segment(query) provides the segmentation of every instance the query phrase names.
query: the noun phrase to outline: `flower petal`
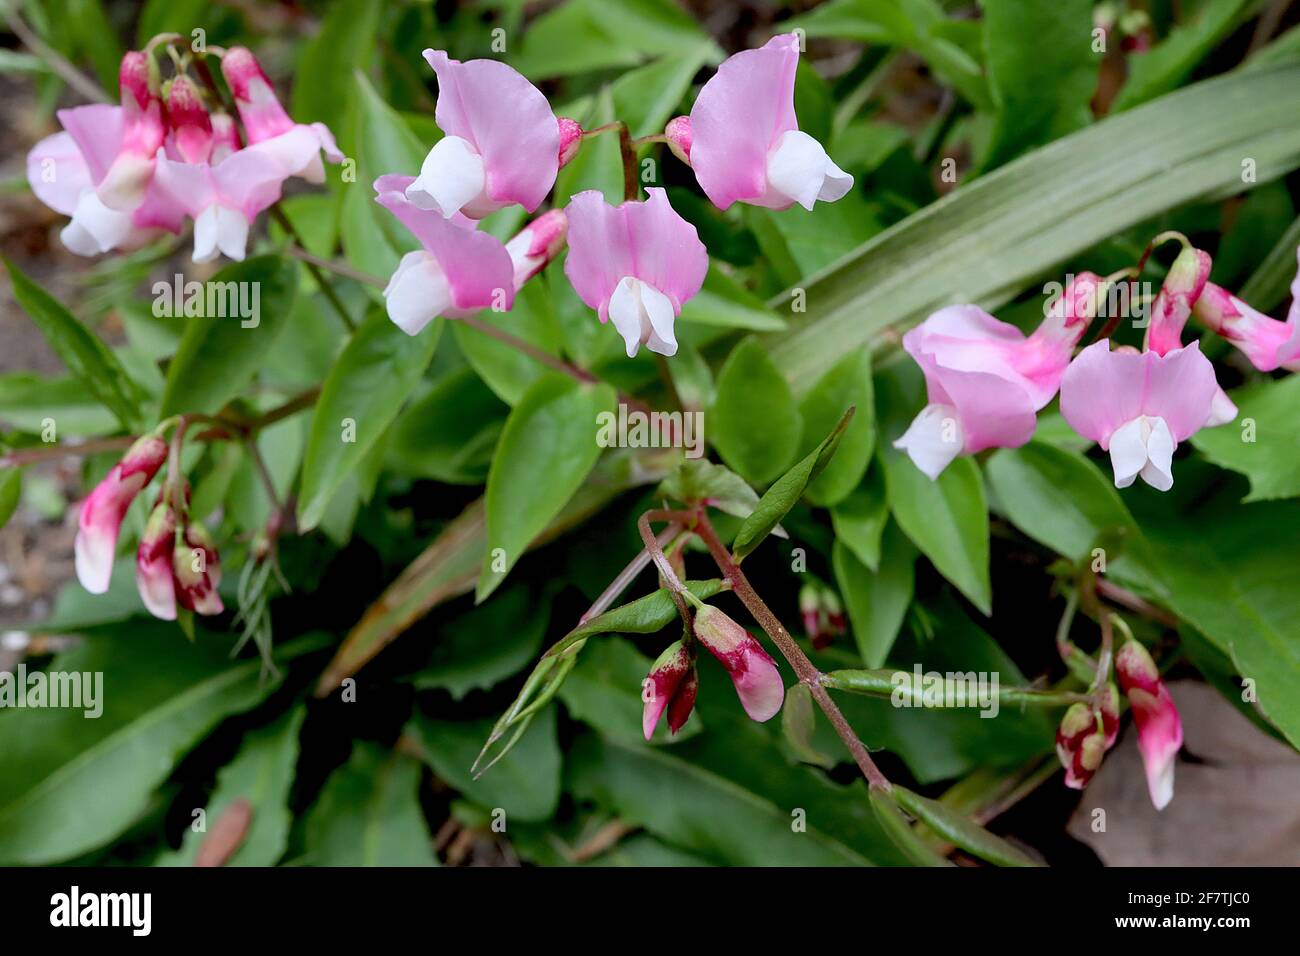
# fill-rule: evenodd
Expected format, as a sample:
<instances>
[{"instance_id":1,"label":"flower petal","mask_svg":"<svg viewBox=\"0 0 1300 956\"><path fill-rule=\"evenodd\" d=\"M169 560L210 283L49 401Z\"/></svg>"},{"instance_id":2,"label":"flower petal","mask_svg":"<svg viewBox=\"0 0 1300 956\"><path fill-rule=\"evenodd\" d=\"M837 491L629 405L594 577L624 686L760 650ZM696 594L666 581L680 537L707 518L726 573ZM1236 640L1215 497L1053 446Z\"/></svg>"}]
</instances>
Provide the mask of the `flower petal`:
<instances>
[{"instance_id":1,"label":"flower petal","mask_svg":"<svg viewBox=\"0 0 1300 956\"><path fill-rule=\"evenodd\" d=\"M1103 449L1107 449L1113 433L1123 425L1140 416L1143 412L1146 377L1146 360L1143 355L1132 352L1111 352L1109 338L1089 345L1071 362L1062 379L1060 389L1060 407L1063 415L1074 430L1082 436L1098 442Z\"/></svg>"},{"instance_id":2,"label":"flower petal","mask_svg":"<svg viewBox=\"0 0 1300 956\"><path fill-rule=\"evenodd\" d=\"M1200 351L1198 341L1168 352L1163 357L1147 352L1141 357L1149 363L1148 386L1143 402L1142 413L1164 419L1175 442L1181 442L1205 425L1219 389L1213 367Z\"/></svg>"},{"instance_id":3,"label":"flower petal","mask_svg":"<svg viewBox=\"0 0 1300 956\"><path fill-rule=\"evenodd\" d=\"M384 291L387 312L391 320L408 335L415 335L436 317L449 309L452 305L451 290L446 278L435 257L430 252L418 251L405 254Z\"/></svg>"},{"instance_id":4,"label":"flower petal","mask_svg":"<svg viewBox=\"0 0 1300 956\"><path fill-rule=\"evenodd\" d=\"M963 450L964 441L957 409L950 405L931 403L921 410L901 437L893 442L893 447L905 451L917 467L932 480L937 479L939 475Z\"/></svg>"},{"instance_id":5,"label":"flower petal","mask_svg":"<svg viewBox=\"0 0 1300 956\"><path fill-rule=\"evenodd\" d=\"M433 146L423 162L419 175L405 191L406 198L421 209L439 211L447 219L475 201L485 192L486 172L483 159L467 141L457 136L446 136Z\"/></svg>"}]
</instances>

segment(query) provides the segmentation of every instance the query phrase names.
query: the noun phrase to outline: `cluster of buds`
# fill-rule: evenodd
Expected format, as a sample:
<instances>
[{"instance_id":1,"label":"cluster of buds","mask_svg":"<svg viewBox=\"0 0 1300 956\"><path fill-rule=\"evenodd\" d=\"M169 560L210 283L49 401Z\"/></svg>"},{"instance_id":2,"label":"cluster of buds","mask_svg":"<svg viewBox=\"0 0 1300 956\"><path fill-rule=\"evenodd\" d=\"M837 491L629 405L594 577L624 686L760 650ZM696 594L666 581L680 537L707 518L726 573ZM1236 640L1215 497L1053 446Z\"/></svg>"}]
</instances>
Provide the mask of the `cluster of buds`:
<instances>
[{"instance_id":1,"label":"cluster of buds","mask_svg":"<svg viewBox=\"0 0 1300 956\"><path fill-rule=\"evenodd\" d=\"M798 601L804 630L815 648L820 650L828 646L836 636L843 634L846 628L846 621L841 603L835 591L819 580L812 579L800 589Z\"/></svg>"},{"instance_id":2,"label":"cluster of buds","mask_svg":"<svg viewBox=\"0 0 1300 956\"><path fill-rule=\"evenodd\" d=\"M1173 487L1172 460L1177 446L1201 429L1225 424L1236 419L1238 411L1219 384L1214 369L1196 341L1184 346L1181 336L1191 315L1235 345L1261 370L1300 369L1300 305L1293 303L1286 322L1267 318L1209 280L1211 257L1174 232L1156 239L1176 238L1184 246L1169 271L1152 306L1142 350L1101 339L1074 355L1074 349L1095 317L1112 282L1084 272L1069 283L1039 328L1029 337L971 304L941 308L904 336L903 345L924 372L929 402L895 444L934 480L957 455L997 447L1017 448L1033 437L1037 412L1059 392L1061 413L1074 430L1110 453L1116 487L1129 487L1138 477L1161 491ZM1300 292L1300 270L1292 294Z\"/></svg>"},{"instance_id":3,"label":"cluster of buds","mask_svg":"<svg viewBox=\"0 0 1300 956\"><path fill-rule=\"evenodd\" d=\"M784 688L776 663L748 631L724 613L710 605L701 605L695 614L692 627L696 641L707 649L727 670L743 707L749 717L758 722L767 721L780 711L784 698ZM643 684L643 732L646 739L650 739L662 714L667 711L670 730L674 735L685 722L693 707L698 685L694 656L694 644L679 640L669 647L654 664Z\"/></svg>"},{"instance_id":4,"label":"cluster of buds","mask_svg":"<svg viewBox=\"0 0 1300 956\"><path fill-rule=\"evenodd\" d=\"M95 255L113 250L139 248L163 232L179 233L187 216L194 220L194 262L208 261L222 254L237 260L244 258L249 230L257 215L279 199L284 182L295 174L316 183L324 180L321 152L336 163L343 158L324 124L297 125L285 113L259 64L247 49L236 47L222 53L221 69L233 93L246 138L243 144L233 118L215 103L183 71L164 81L150 48L126 52L119 71L120 106L92 105L58 111L64 131L41 140L27 157L28 178L34 193L47 205L72 219L60 234L66 247L80 255Z\"/></svg>"},{"instance_id":5,"label":"cluster of buds","mask_svg":"<svg viewBox=\"0 0 1300 956\"><path fill-rule=\"evenodd\" d=\"M1183 742L1181 719L1171 696L1150 655L1140 643L1129 638L1114 656L1115 673L1132 710L1152 804L1160 811L1172 800L1175 758ZM1066 712L1056 734L1056 752L1066 772L1066 786L1083 790L1100 766L1104 755L1115 743L1119 727L1118 691L1114 684L1106 684L1099 704L1076 702Z\"/></svg>"},{"instance_id":6,"label":"cluster of buds","mask_svg":"<svg viewBox=\"0 0 1300 956\"><path fill-rule=\"evenodd\" d=\"M220 582L219 554L205 527L188 517L188 493L177 493L169 481L165 481L147 522L136 555L137 588L147 610L160 619L175 620L178 606L202 615L220 614L224 608L216 589ZM150 483L168 457L167 445L157 432L140 438L82 502L79 515L79 528L74 547L77 577L88 592L100 594L109 590L121 526L127 511L138 494Z\"/></svg>"},{"instance_id":7,"label":"cluster of buds","mask_svg":"<svg viewBox=\"0 0 1300 956\"><path fill-rule=\"evenodd\" d=\"M389 317L412 335L437 316L456 318L489 306L499 311L511 308L515 290L553 256L567 237L569 249L564 272L580 298L622 336L629 358L643 346L666 357L676 354L675 322L685 303L699 292L708 268L708 254L695 229L673 209L664 189L648 189L648 199L612 206L596 191L579 192L561 213L563 226L549 225L528 241L522 234L505 245L476 229L482 216L515 204L533 213L551 191L559 168L574 158L585 134L578 122L554 115L543 93L513 68L494 60L457 61L432 48L423 54L439 80L435 118L444 135L429 151L417 176L382 175L375 183L377 200L418 237L424 250L404 256L385 291ZM794 109L794 85L799 56L799 38L789 33L727 59L703 87L690 116L672 119L663 135L672 152L692 167L708 198L724 210L737 201L777 209L842 198L854 180L832 162L819 142L799 130Z\"/></svg>"}]
</instances>

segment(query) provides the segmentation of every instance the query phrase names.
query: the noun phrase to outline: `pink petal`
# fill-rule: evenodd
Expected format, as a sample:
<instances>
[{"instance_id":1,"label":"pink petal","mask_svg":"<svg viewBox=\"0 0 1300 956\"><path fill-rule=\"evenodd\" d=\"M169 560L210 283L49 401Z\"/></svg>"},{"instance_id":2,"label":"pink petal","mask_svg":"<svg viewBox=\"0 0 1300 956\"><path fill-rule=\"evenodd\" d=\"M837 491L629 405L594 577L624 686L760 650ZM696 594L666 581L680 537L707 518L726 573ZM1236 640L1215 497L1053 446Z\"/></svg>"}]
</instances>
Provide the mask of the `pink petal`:
<instances>
[{"instance_id":1,"label":"pink petal","mask_svg":"<svg viewBox=\"0 0 1300 956\"><path fill-rule=\"evenodd\" d=\"M607 305L619 281L625 276L633 275L635 268L631 240L622 206L616 207L607 204L599 191L589 190L575 195L565 209L569 228L569 251L564 266L565 273L577 294L589 307L598 311L602 322L607 320Z\"/></svg>"},{"instance_id":2,"label":"pink petal","mask_svg":"<svg viewBox=\"0 0 1300 956\"><path fill-rule=\"evenodd\" d=\"M476 148L486 165L486 193L495 202L520 204L531 213L541 204L554 184L559 165L560 128L545 96L516 70L496 60L480 59L462 63L449 58L444 51L427 49L423 55L438 76L439 92L435 115L438 126L445 134L464 138Z\"/></svg>"},{"instance_id":3,"label":"pink petal","mask_svg":"<svg viewBox=\"0 0 1300 956\"><path fill-rule=\"evenodd\" d=\"M512 307L515 293L513 278L514 268L509 254L499 240L487 233L478 231L462 217L447 221L438 210L422 210L405 198L404 189L414 178L385 175L376 180L377 202L394 214L420 241L424 248L435 257L450 286L452 299L458 312L466 313L498 304L506 310Z\"/></svg>"},{"instance_id":4,"label":"pink petal","mask_svg":"<svg viewBox=\"0 0 1300 956\"><path fill-rule=\"evenodd\" d=\"M645 203L624 204L636 267L634 275L673 299L678 313L683 304L699 292L708 269L709 262L706 248L700 240L695 226L685 220L671 208L665 189L649 187Z\"/></svg>"},{"instance_id":5,"label":"pink petal","mask_svg":"<svg viewBox=\"0 0 1300 956\"><path fill-rule=\"evenodd\" d=\"M192 164L179 162L160 156L157 161L153 184L165 200L179 207L192 217L196 217L204 210L216 202L218 197L216 185L212 175L212 168L207 164Z\"/></svg>"},{"instance_id":6,"label":"pink petal","mask_svg":"<svg viewBox=\"0 0 1300 956\"><path fill-rule=\"evenodd\" d=\"M281 165L272 152L261 149L264 143L237 151L212 168L212 177L222 204L240 210L250 222L261 212L280 199L283 184L293 170Z\"/></svg>"},{"instance_id":7,"label":"pink petal","mask_svg":"<svg viewBox=\"0 0 1300 956\"><path fill-rule=\"evenodd\" d=\"M1107 449L1111 435L1121 426L1142 414L1148 363L1144 355L1133 352L1111 352L1109 339L1104 339L1085 348L1068 367L1061 382L1060 393L1061 412L1072 428L1082 436L1098 442L1103 449Z\"/></svg>"},{"instance_id":8,"label":"pink petal","mask_svg":"<svg viewBox=\"0 0 1300 956\"><path fill-rule=\"evenodd\" d=\"M1205 425L1219 389L1213 367L1200 351L1198 341L1158 356L1152 351L1141 356L1148 364L1148 384L1142 407L1143 414L1164 419L1176 442L1181 442Z\"/></svg>"},{"instance_id":9,"label":"pink petal","mask_svg":"<svg viewBox=\"0 0 1300 956\"><path fill-rule=\"evenodd\" d=\"M60 132L44 138L35 145L27 155L27 176L32 192L47 206L64 215L71 216L83 191L93 186L87 164L73 137L68 132Z\"/></svg>"},{"instance_id":10,"label":"pink petal","mask_svg":"<svg viewBox=\"0 0 1300 956\"><path fill-rule=\"evenodd\" d=\"M57 111L57 116L64 128L74 139L84 158L92 181L97 184L101 181L121 150L124 120L121 107L102 104L96 104Z\"/></svg>"},{"instance_id":11,"label":"pink petal","mask_svg":"<svg viewBox=\"0 0 1300 956\"><path fill-rule=\"evenodd\" d=\"M1032 438L1036 425L1035 406L1031 396L1018 382L985 372L961 372L939 369L937 374L942 380L945 393L957 411L964 441L962 450L971 453L994 447L1020 447Z\"/></svg>"},{"instance_id":12,"label":"pink petal","mask_svg":"<svg viewBox=\"0 0 1300 956\"><path fill-rule=\"evenodd\" d=\"M761 199L767 188L766 158L783 133L798 128L794 107L794 85L799 56L798 39L794 33L774 37L761 49L741 52L725 60L700 91L690 115L691 141L689 159L702 189L716 206L725 210L735 202Z\"/></svg>"}]
</instances>

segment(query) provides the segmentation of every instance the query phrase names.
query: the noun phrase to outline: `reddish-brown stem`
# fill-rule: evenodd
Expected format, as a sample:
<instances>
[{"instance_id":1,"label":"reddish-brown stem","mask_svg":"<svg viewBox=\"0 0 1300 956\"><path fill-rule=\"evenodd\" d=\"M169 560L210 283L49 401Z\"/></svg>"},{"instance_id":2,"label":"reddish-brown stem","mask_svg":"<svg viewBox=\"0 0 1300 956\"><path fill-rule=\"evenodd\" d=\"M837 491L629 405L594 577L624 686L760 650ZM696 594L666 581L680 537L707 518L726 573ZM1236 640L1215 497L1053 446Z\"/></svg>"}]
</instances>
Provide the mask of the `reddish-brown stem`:
<instances>
[{"instance_id":1,"label":"reddish-brown stem","mask_svg":"<svg viewBox=\"0 0 1300 956\"><path fill-rule=\"evenodd\" d=\"M801 683L805 685L842 740L871 787L888 792L892 787L826 690L822 675L756 592L711 525L706 514L701 511L695 515L694 530L708 548L724 577L739 598L793 668ZM650 513L652 519L658 514L676 517L676 513Z\"/></svg>"},{"instance_id":2,"label":"reddish-brown stem","mask_svg":"<svg viewBox=\"0 0 1300 956\"><path fill-rule=\"evenodd\" d=\"M643 548L632 560L614 579L579 620L579 625L605 612L640 573L651 561L651 554ZM661 547L669 541L675 533L681 530L679 525L673 524L660 533L655 540Z\"/></svg>"},{"instance_id":3,"label":"reddish-brown stem","mask_svg":"<svg viewBox=\"0 0 1300 956\"><path fill-rule=\"evenodd\" d=\"M1097 590L1100 595L1113 602L1166 627L1172 628L1177 626L1178 620L1175 616L1128 590L1104 578L1097 578Z\"/></svg>"},{"instance_id":4,"label":"reddish-brown stem","mask_svg":"<svg viewBox=\"0 0 1300 956\"><path fill-rule=\"evenodd\" d=\"M633 140L626 124L622 121L615 121L583 132L584 139L610 131L618 131L620 151L624 174L624 201L633 201L639 199L639 189L636 154L637 141Z\"/></svg>"},{"instance_id":5,"label":"reddish-brown stem","mask_svg":"<svg viewBox=\"0 0 1300 956\"><path fill-rule=\"evenodd\" d=\"M659 542L650 527L650 514L643 514L638 520L638 529L644 543L646 552L655 564L667 587L688 632L691 630L691 614L684 597L685 587L679 579L663 551ZM669 531L681 527L674 522L669 525Z\"/></svg>"},{"instance_id":6,"label":"reddish-brown stem","mask_svg":"<svg viewBox=\"0 0 1300 956\"><path fill-rule=\"evenodd\" d=\"M59 443L38 447L16 449L0 457L0 467L22 466L69 456L82 456L96 454L101 452L121 450L130 447L137 438L128 435L96 439L72 445Z\"/></svg>"}]
</instances>

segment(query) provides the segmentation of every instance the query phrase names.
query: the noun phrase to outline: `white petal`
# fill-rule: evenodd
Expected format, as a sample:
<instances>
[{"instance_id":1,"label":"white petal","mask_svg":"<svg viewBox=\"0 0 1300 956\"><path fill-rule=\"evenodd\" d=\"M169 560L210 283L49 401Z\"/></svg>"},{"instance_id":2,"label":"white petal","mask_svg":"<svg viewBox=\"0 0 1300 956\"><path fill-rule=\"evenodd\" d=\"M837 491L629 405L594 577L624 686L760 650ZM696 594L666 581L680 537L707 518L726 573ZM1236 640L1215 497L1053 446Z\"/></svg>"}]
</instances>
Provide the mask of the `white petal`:
<instances>
[{"instance_id":1,"label":"white petal","mask_svg":"<svg viewBox=\"0 0 1300 956\"><path fill-rule=\"evenodd\" d=\"M93 190L87 190L80 196L70 223L61 233L61 238L70 250L79 255L94 255L112 250L122 244L132 232L133 227L130 214L117 211L105 206Z\"/></svg>"},{"instance_id":2,"label":"white petal","mask_svg":"<svg viewBox=\"0 0 1300 956\"><path fill-rule=\"evenodd\" d=\"M406 188L405 195L408 200L422 209L436 209L448 219L484 194L486 179L484 162L475 149L461 137L447 136L434 145L425 158L419 176Z\"/></svg>"},{"instance_id":3,"label":"white petal","mask_svg":"<svg viewBox=\"0 0 1300 956\"><path fill-rule=\"evenodd\" d=\"M240 211L223 206L216 206L216 243L221 252L230 259L241 262L244 258L250 223Z\"/></svg>"},{"instance_id":4,"label":"white petal","mask_svg":"<svg viewBox=\"0 0 1300 956\"><path fill-rule=\"evenodd\" d=\"M1171 754L1168 760L1163 763L1155 772L1148 773L1148 784L1150 797L1154 806L1157 811L1163 810L1172 800L1174 788L1175 754Z\"/></svg>"},{"instance_id":5,"label":"white petal","mask_svg":"<svg viewBox=\"0 0 1300 956\"><path fill-rule=\"evenodd\" d=\"M1125 488L1132 485L1137 476L1147 464L1148 456L1144 431L1144 421L1141 416L1126 423L1114 432L1109 439L1109 451L1111 458L1116 488Z\"/></svg>"},{"instance_id":6,"label":"white petal","mask_svg":"<svg viewBox=\"0 0 1300 956\"><path fill-rule=\"evenodd\" d=\"M140 204L153 173L154 163L152 159L133 153L120 153L114 161L97 187L98 196L109 208L124 212L130 212Z\"/></svg>"},{"instance_id":7,"label":"white petal","mask_svg":"<svg viewBox=\"0 0 1300 956\"><path fill-rule=\"evenodd\" d=\"M667 356L675 355L677 348L674 330L675 310L670 299L656 288L644 282L639 282L642 308L648 319L650 333L646 339L647 346L651 351Z\"/></svg>"},{"instance_id":8,"label":"white petal","mask_svg":"<svg viewBox=\"0 0 1300 956\"><path fill-rule=\"evenodd\" d=\"M624 340L628 357L635 357L640 344L647 339L650 331L648 318L645 314L639 291L640 282L632 276L626 276L621 279L611 296L607 312L611 321Z\"/></svg>"},{"instance_id":9,"label":"white petal","mask_svg":"<svg viewBox=\"0 0 1300 956\"><path fill-rule=\"evenodd\" d=\"M147 610L155 617L162 620L176 620L176 607L175 586L168 569L151 566L146 574L137 570L137 588L141 599Z\"/></svg>"},{"instance_id":10,"label":"white petal","mask_svg":"<svg viewBox=\"0 0 1300 956\"><path fill-rule=\"evenodd\" d=\"M1204 427L1214 427L1233 422L1237 417L1238 409L1223 389L1219 387L1212 401L1210 413Z\"/></svg>"},{"instance_id":11,"label":"white petal","mask_svg":"<svg viewBox=\"0 0 1300 956\"><path fill-rule=\"evenodd\" d=\"M916 466L932 480L936 479L951 462L961 453L964 443L964 437L956 409L952 406L940 404L930 404L921 410L903 435L893 443L893 447L905 451Z\"/></svg>"},{"instance_id":12,"label":"white petal","mask_svg":"<svg viewBox=\"0 0 1300 956\"><path fill-rule=\"evenodd\" d=\"M854 179L833 163L820 142L798 129L785 132L768 158L766 170L770 189L811 210L817 200L832 201L840 198L848 192Z\"/></svg>"},{"instance_id":13,"label":"white petal","mask_svg":"<svg viewBox=\"0 0 1300 956\"><path fill-rule=\"evenodd\" d=\"M389 318L408 335L415 335L436 317L452 306L451 288L441 268L432 254L424 251L418 251L405 254L384 291Z\"/></svg>"},{"instance_id":14,"label":"white petal","mask_svg":"<svg viewBox=\"0 0 1300 956\"><path fill-rule=\"evenodd\" d=\"M1147 463L1141 470L1141 476L1147 484L1161 491L1168 491L1173 485L1172 466L1172 457L1176 444L1164 418L1147 418L1149 434L1146 440L1146 449Z\"/></svg>"},{"instance_id":15,"label":"white petal","mask_svg":"<svg viewBox=\"0 0 1300 956\"><path fill-rule=\"evenodd\" d=\"M78 531L74 543L74 560L77 577L84 588L92 594L102 594L108 591L114 562L116 545L116 534L109 534L93 528L83 528Z\"/></svg>"},{"instance_id":16,"label":"white petal","mask_svg":"<svg viewBox=\"0 0 1300 956\"><path fill-rule=\"evenodd\" d=\"M219 254L218 245L218 234L219 230L218 215L219 206L214 204L203 210L195 220L194 233L194 246L192 257L193 263L202 263L211 261L217 258Z\"/></svg>"}]
</instances>

